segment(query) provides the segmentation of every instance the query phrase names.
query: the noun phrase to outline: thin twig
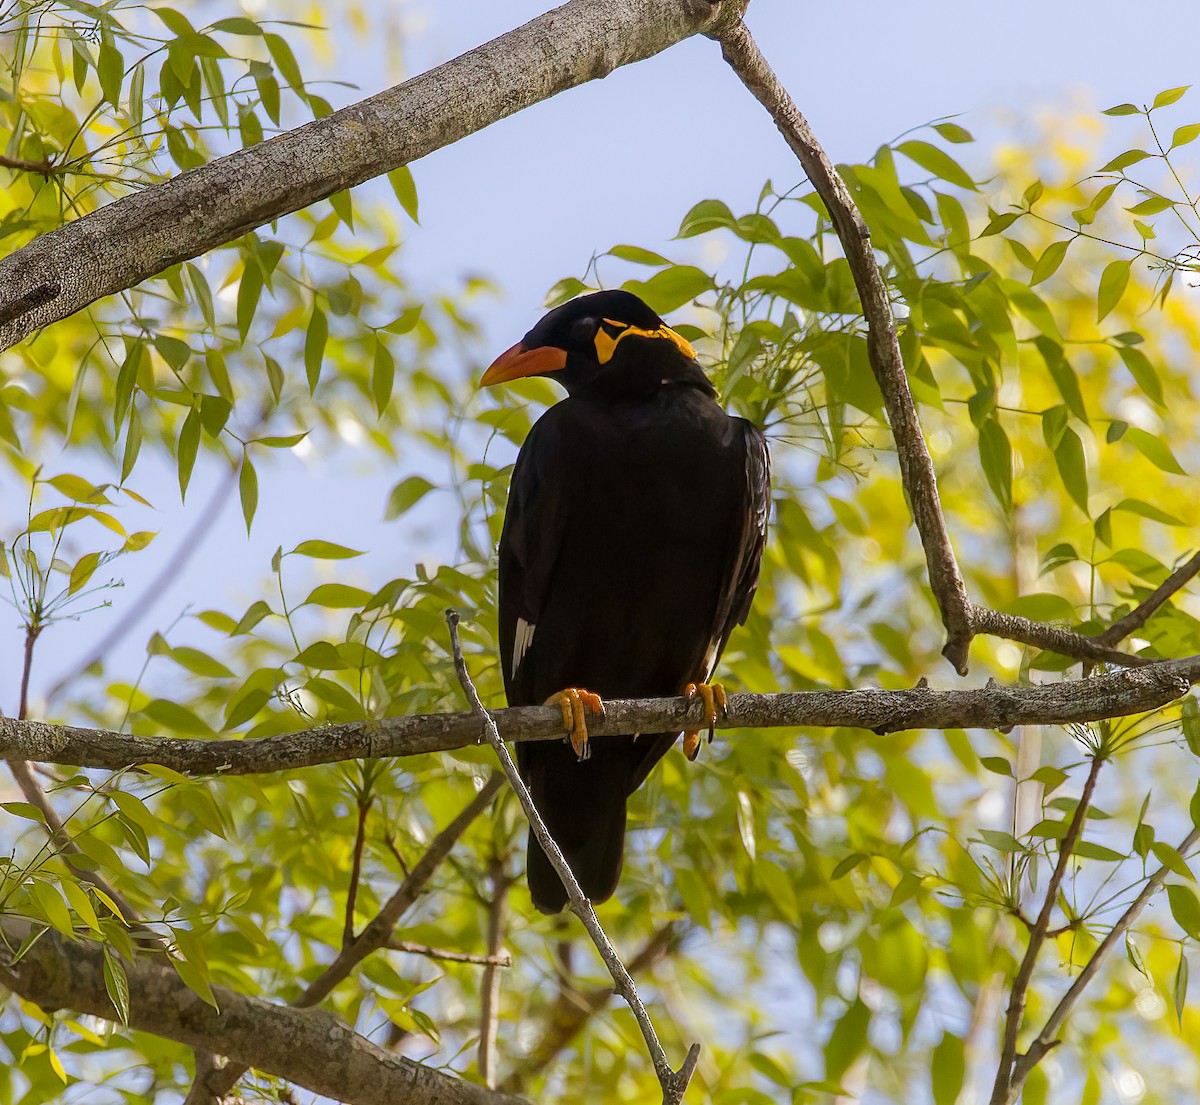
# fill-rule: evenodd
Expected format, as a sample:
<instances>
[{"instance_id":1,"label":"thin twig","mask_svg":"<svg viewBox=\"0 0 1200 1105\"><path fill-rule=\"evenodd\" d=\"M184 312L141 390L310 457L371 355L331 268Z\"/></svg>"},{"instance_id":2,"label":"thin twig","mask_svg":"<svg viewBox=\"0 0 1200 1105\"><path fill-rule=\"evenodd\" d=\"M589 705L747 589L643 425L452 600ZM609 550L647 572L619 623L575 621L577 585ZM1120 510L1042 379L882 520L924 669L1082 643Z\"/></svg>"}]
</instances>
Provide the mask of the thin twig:
<instances>
[{"instance_id":1,"label":"thin twig","mask_svg":"<svg viewBox=\"0 0 1200 1105\"><path fill-rule=\"evenodd\" d=\"M290 1004L295 1008L309 1008L319 1003L364 959L373 952L388 945L393 931L401 916L415 902L451 849L474 820L486 809L503 785L504 776L496 771L452 822L436 836L408 876L376 916L349 946L343 948L334 961ZM236 1063L226 1067L210 1071L198 1089L199 1077L188 1097L196 1105L225 1097L248 1068Z\"/></svg>"},{"instance_id":2,"label":"thin twig","mask_svg":"<svg viewBox=\"0 0 1200 1105\"><path fill-rule=\"evenodd\" d=\"M1094 637L1095 642L1108 646L1114 645L1143 626L1156 611L1172 596L1200 572L1200 552L1198 552L1178 568L1140 604L1122 618Z\"/></svg>"},{"instance_id":3,"label":"thin twig","mask_svg":"<svg viewBox=\"0 0 1200 1105\"><path fill-rule=\"evenodd\" d=\"M598 986L582 993L565 983L565 974L559 974L564 984L559 987L558 996L545 1018L545 1028L541 1037L517 1069L502 1082L500 1088L503 1093L520 1094L528 1081L550 1065L594 1016L607 1006L614 994L612 986ZM650 968L680 946L681 934L676 922L667 922L652 935L628 964L629 974L636 976Z\"/></svg>"},{"instance_id":4,"label":"thin twig","mask_svg":"<svg viewBox=\"0 0 1200 1105\"><path fill-rule=\"evenodd\" d=\"M401 940L391 940L385 946L388 950L419 955L435 960L507 968L512 967L512 956L506 953L491 954L487 955L462 952L438 948L424 944Z\"/></svg>"},{"instance_id":5,"label":"thin twig","mask_svg":"<svg viewBox=\"0 0 1200 1105\"><path fill-rule=\"evenodd\" d=\"M1001 1056L991 1098L991 1105L1003 1105L1010 1100L1010 1090L1017 1051L1017 1039L1024 1014L1027 992L1042 947L1046 938L1052 913L1074 850L1082 834L1086 817L1095 789L1100 769L1105 761L1102 755L1094 753L1082 792L1071 821L1059 846L1058 860L1047 884L1042 907L1030 933L1027 948L1012 985L1006 1015Z\"/></svg>"},{"instance_id":6,"label":"thin twig","mask_svg":"<svg viewBox=\"0 0 1200 1105\"><path fill-rule=\"evenodd\" d=\"M974 632L1002 638L1033 646L1087 663L1104 663L1120 667L1145 667L1155 663L1154 659L1121 652L1105 646L1095 637L1091 637L1016 615L1007 614L971 603L972 624Z\"/></svg>"},{"instance_id":7,"label":"thin twig","mask_svg":"<svg viewBox=\"0 0 1200 1105\"><path fill-rule=\"evenodd\" d=\"M105 894L118 909L125 924L148 944L165 951L166 945L159 936L146 926L140 914L118 889L97 872L76 865L70 857L81 853L81 849L72 841L46 792L37 779L28 761L22 758L11 757L6 759L7 765L27 802L36 807L42 814L52 847L62 859L68 870L76 879L94 886ZM35 646L43 626L40 621L26 626L23 668L21 677L18 721L25 721L28 705L28 688Z\"/></svg>"},{"instance_id":8,"label":"thin twig","mask_svg":"<svg viewBox=\"0 0 1200 1105\"><path fill-rule=\"evenodd\" d=\"M1116 944L1138 918L1145 906L1159 889L1171 871L1166 865L1161 865L1150 877L1136 898L1117 921L1093 953L1080 973L1052 1011L1045 1025L1025 1054L1019 1057L1015 1063L1008 1095L1003 1105L1012 1105L1030 1072L1045 1055L1058 1044L1058 1034L1069 1014ZM1177 847L1179 854L1185 854L1200 841L1200 826L1190 832Z\"/></svg>"},{"instance_id":9,"label":"thin twig","mask_svg":"<svg viewBox=\"0 0 1200 1105\"><path fill-rule=\"evenodd\" d=\"M746 26L739 20L729 25L720 35L723 56L750 92L766 108L825 205L841 243L857 289L868 328L868 358L883 396L897 449L901 478L925 552L930 582L949 638L942 652L960 674L965 674L973 629L965 585L954 555L942 510L933 467L908 384L886 284L878 268L867 227L848 190L805 119L766 61Z\"/></svg>"},{"instance_id":10,"label":"thin twig","mask_svg":"<svg viewBox=\"0 0 1200 1105\"><path fill-rule=\"evenodd\" d=\"M362 795L358 802L358 815L351 873L347 896L343 934L343 949L354 942L354 914L365 842L365 830L372 799L369 795Z\"/></svg>"},{"instance_id":11,"label":"thin twig","mask_svg":"<svg viewBox=\"0 0 1200 1105\"><path fill-rule=\"evenodd\" d=\"M113 650L128 634L149 610L165 590L178 579L183 566L204 546L205 538L217 531L214 523L237 484L238 469L230 465L226 474L186 532L181 538L175 551L154 577L141 591L136 602L97 643L89 655L56 681L46 694L45 699L47 703L51 702L69 686L73 685L88 668L110 656Z\"/></svg>"},{"instance_id":12,"label":"thin twig","mask_svg":"<svg viewBox=\"0 0 1200 1105\"><path fill-rule=\"evenodd\" d=\"M482 980L481 1027L478 1049L478 1064L480 1077L487 1088L496 1089L497 1075L497 1037L499 1018L500 974L496 963L503 945L506 904L511 881L506 872L503 857L495 857L490 865L489 878L492 893L488 908L487 939L489 961Z\"/></svg>"},{"instance_id":13,"label":"thin twig","mask_svg":"<svg viewBox=\"0 0 1200 1105\"><path fill-rule=\"evenodd\" d=\"M701 1045L693 1042L679 1072L672 1069L631 977L597 918L591 903L584 895L560 850L545 826L492 718L482 703L469 673L458 635L459 614L449 609L446 614L457 675L473 710L483 721L488 738L496 752L502 767L528 818L532 832L561 879L568 895L570 909L582 922L614 980L617 990L629 1005L642 1033L662 1089L664 1105L679 1105L694 1071Z\"/></svg>"}]
</instances>

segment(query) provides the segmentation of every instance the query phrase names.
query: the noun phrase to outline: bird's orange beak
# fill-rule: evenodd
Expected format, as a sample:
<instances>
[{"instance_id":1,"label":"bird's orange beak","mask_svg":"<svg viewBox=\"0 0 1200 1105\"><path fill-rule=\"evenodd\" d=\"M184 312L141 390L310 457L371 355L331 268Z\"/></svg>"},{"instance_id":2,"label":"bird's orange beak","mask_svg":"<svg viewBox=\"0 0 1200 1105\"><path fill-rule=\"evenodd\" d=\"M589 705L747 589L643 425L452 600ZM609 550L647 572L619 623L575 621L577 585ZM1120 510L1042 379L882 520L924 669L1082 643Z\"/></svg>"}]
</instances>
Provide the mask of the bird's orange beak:
<instances>
[{"instance_id":1,"label":"bird's orange beak","mask_svg":"<svg viewBox=\"0 0 1200 1105\"><path fill-rule=\"evenodd\" d=\"M528 349L519 341L503 353L490 365L481 378L479 385L485 387L516 379L555 372L566 368L566 351L549 345Z\"/></svg>"}]
</instances>

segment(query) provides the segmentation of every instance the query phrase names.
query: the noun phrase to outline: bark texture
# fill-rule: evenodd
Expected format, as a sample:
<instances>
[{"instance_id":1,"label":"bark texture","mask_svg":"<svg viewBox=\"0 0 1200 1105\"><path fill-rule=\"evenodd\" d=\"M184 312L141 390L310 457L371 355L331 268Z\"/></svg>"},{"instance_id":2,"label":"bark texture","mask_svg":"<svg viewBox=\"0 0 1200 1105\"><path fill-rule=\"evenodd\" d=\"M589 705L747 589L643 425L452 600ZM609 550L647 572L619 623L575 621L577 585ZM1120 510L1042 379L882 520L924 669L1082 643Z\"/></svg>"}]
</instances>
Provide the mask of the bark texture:
<instances>
[{"instance_id":1,"label":"bark texture","mask_svg":"<svg viewBox=\"0 0 1200 1105\"><path fill-rule=\"evenodd\" d=\"M308 124L111 203L31 243L0 261L0 351L104 296L127 289L177 263L199 255L289 213L413 161L564 90L604 76L623 65L647 58L696 33L714 33L741 12L741 0L572 0L518 28L417 77Z\"/></svg>"},{"instance_id":2,"label":"bark texture","mask_svg":"<svg viewBox=\"0 0 1200 1105\"><path fill-rule=\"evenodd\" d=\"M861 728L880 734L912 729L1005 728L1020 724L1063 725L1151 711L1182 697L1200 677L1200 655L1111 672L1086 680L1037 685L1002 685L991 681L981 688L939 691L923 685L905 690L855 690L729 695L727 715L718 721L716 729L788 727ZM114 732L0 717L0 757L112 770L143 764L158 764L191 776L269 773L346 760L405 756L452 750L484 741L484 725L470 712L408 716L327 726L252 740L140 737ZM681 698L614 700L606 704L606 718L589 723L590 736L706 728L701 701ZM563 739L560 709L540 706L502 709L491 712L503 739L510 741Z\"/></svg>"},{"instance_id":3,"label":"bark texture","mask_svg":"<svg viewBox=\"0 0 1200 1105\"><path fill-rule=\"evenodd\" d=\"M129 984L129 1026L226 1056L236 1061L281 1076L309 1090L352 1105L518 1105L523 1100L466 1082L383 1050L325 1011L290 1009L214 986L217 1009L203 1002L159 956L124 965ZM46 1010L69 1009L115 1020L115 1011L104 986L103 953L97 944L71 941L48 930L15 965L12 952L0 942L0 983ZM15 950L29 933L28 923L11 918L0 919L0 935Z\"/></svg>"}]
</instances>

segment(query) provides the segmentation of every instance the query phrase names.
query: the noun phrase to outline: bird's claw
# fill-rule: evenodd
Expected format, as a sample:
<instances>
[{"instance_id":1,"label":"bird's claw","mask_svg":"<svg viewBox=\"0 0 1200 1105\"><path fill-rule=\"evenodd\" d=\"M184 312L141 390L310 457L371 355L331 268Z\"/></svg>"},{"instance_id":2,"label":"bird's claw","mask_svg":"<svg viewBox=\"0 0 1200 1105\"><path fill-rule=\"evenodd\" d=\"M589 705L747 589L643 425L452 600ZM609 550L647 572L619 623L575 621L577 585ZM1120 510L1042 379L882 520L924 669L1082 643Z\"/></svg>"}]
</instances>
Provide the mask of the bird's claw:
<instances>
[{"instance_id":1,"label":"bird's claw","mask_svg":"<svg viewBox=\"0 0 1200 1105\"><path fill-rule=\"evenodd\" d=\"M547 698L545 705L559 705L562 711L563 727L568 731L570 743L580 762L590 759L591 752L586 717L588 712L603 718L606 712L601 696L580 688L569 687Z\"/></svg>"},{"instance_id":2,"label":"bird's claw","mask_svg":"<svg viewBox=\"0 0 1200 1105\"><path fill-rule=\"evenodd\" d=\"M688 683L684 689L683 696L690 701L699 696L705 706L705 719L707 723L709 743L713 738L714 728L718 719L725 714L727 705L727 695L722 683ZM700 745L700 729L684 731L682 750L690 761L694 761L699 753Z\"/></svg>"}]
</instances>

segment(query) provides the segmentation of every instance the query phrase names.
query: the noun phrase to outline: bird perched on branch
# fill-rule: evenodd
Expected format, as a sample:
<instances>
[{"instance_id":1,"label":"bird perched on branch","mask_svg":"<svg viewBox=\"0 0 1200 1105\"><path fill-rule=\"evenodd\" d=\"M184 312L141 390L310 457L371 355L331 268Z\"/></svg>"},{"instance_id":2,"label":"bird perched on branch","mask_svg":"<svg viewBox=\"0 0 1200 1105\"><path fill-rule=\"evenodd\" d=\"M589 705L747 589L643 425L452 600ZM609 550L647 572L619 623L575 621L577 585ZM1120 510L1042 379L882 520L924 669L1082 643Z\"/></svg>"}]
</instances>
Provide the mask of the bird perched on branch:
<instances>
[{"instance_id":1,"label":"bird perched on branch","mask_svg":"<svg viewBox=\"0 0 1200 1105\"><path fill-rule=\"evenodd\" d=\"M745 619L756 586L769 506L769 460L764 436L752 423L724 412L689 343L631 292L607 291L581 296L553 310L490 366L480 382L485 386L530 376L548 376L569 393L535 423L516 460L499 549L499 629L505 690L510 705L560 703L569 740L518 744L518 766L542 817L586 895L595 902L611 897L620 876L627 800L679 736L677 732L633 734L587 741L587 714L603 712L602 699L686 695L703 698L710 729L724 705L724 690L708 681L734 626ZM531 832L526 872L533 902L542 912L557 913L567 903L566 889ZM684 752L693 759L699 749L699 732L685 733Z\"/></svg>"}]
</instances>

